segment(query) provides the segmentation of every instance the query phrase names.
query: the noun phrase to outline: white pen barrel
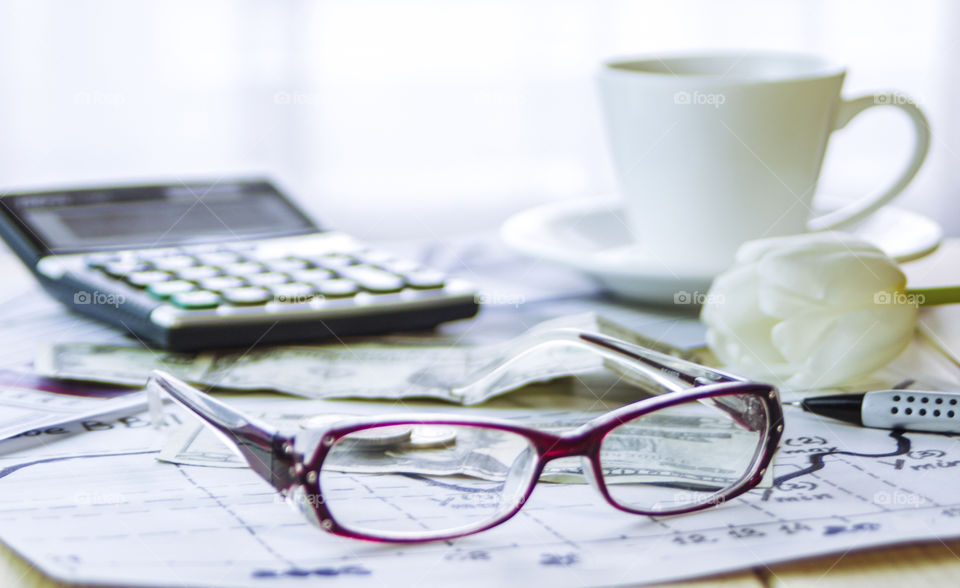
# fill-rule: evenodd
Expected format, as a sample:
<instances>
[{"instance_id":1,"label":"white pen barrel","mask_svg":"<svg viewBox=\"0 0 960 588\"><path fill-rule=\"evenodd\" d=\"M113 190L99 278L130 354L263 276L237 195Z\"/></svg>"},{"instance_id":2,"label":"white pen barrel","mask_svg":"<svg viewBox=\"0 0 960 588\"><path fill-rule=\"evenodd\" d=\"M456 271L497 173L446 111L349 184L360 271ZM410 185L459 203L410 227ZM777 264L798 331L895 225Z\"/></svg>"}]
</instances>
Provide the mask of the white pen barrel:
<instances>
[{"instance_id":1,"label":"white pen barrel","mask_svg":"<svg viewBox=\"0 0 960 588\"><path fill-rule=\"evenodd\" d=\"M869 427L892 429L900 428L908 430L944 433L960 433L960 393L953 393L928 391L893 390L872 391L865 395L861 410L863 425Z\"/></svg>"}]
</instances>

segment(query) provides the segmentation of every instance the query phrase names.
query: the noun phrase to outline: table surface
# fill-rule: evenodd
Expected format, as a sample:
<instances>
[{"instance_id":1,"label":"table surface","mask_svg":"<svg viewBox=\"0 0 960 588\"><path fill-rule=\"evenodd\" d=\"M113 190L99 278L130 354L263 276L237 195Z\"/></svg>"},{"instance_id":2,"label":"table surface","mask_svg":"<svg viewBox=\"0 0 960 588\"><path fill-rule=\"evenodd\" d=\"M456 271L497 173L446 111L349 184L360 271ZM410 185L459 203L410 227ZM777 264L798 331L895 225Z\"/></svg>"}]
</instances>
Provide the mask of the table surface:
<instances>
[{"instance_id":1,"label":"table surface","mask_svg":"<svg viewBox=\"0 0 960 588\"><path fill-rule=\"evenodd\" d=\"M931 587L956 586L960 571L960 539L833 554L800 561L755 568L735 573L672 584L672 586L744 588L772 587L801 588L808 586L819 588L841 587L845 588L920 585ZM934 254L903 266L913 287L960 284L960 239L947 239ZM49 578L0 543L0 586L48 587L53 586L67 586ZM29 276L11 255L0 259L0 274L11 280L22 274L25 279Z\"/></svg>"}]
</instances>

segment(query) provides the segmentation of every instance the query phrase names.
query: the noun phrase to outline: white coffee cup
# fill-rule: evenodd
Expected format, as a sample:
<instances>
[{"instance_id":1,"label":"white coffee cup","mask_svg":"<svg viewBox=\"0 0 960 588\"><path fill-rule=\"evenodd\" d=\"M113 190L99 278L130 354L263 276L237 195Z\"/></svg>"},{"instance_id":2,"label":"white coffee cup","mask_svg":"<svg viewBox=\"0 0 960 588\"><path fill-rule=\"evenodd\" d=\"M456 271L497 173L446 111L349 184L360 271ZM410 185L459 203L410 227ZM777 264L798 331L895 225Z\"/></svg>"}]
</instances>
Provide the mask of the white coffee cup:
<instances>
[{"instance_id":1,"label":"white coffee cup","mask_svg":"<svg viewBox=\"0 0 960 588\"><path fill-rule=\"evenodd\" d=\"M669 272L712 274L730 265L737 247L746 240L818 230L840 229L865 218L900 194L921 167L929 145L929 128L923 113L900 93L874 94L847 100L840 97L846 69L817 56L749 52L618 60L606 62L599 76L600 94L628 223L643 256L660 261ZM879 194L865 196L832 212L814 217L812 203L826 146L832 132L845 126L856 115L873 106L893 106L907 113L914 125L916 138L911 162L892 186Z\"/></svg>"}]
</instances>

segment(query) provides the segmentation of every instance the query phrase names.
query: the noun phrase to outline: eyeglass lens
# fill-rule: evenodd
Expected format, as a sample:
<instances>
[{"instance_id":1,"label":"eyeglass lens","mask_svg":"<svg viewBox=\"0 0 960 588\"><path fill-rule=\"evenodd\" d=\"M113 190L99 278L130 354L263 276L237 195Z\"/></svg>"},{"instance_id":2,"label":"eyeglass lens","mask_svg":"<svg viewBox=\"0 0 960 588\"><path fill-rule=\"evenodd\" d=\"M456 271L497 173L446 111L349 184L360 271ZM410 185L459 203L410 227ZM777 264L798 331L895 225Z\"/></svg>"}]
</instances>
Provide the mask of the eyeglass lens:
<instances>
[{"instance_id":1,"label":"eyeglass lens","mask_svg":"<svg viewBox=\"0 0 960 588\"><path fill-rule=\"evenodd\" d=\"M667 513L706 503L714 503L753 472L756 463L762 456L768 417L765 404L755 395L739 394L692 401L662 409L625 422L606 435L599 450L602 476L612 501L625 508L655 513Z\"/></svg>"},{"instance_id":2,"label":"eyeglass lens","mask_svg":"<svg viewBox=\"0 0 960 588\"><path fill-rule=\"evenodd\" d=\"M387 538L412 538L471 532L500 519L515 508L527 491L537 463L537 454L530 442L522 435L490 428L458 425L411 424L376 427L345 435L331 447L320 471L319 484L327 509L341 526L354 532Z\"/></svg>"}]
</instances>

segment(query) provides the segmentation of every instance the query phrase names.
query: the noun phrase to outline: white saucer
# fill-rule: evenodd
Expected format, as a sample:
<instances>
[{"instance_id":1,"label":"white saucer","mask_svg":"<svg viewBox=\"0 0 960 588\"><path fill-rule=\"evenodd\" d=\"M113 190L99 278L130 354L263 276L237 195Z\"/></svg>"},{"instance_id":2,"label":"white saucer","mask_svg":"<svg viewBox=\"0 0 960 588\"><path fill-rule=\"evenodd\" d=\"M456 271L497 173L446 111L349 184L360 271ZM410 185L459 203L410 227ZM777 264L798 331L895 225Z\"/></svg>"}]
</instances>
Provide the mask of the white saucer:
<instances>
[{"instance_id":1,"label":"white saucer","mask_svg":"<svg viewBox=\"0 0 960 588\"><path fill-rule=\"evenodd\" d=\"M508 246L525 255L578 270L596 280L607 290L619 297L640 302L663 304L689 303L692 296L705 295L713 278L711 273L693 271L678 272L646 256L641 245L635 242L629 232L620 203L608 200L586 199L552 203L516 214L505 221L500 234ZM896 260L903 262L919 258L935 250L942 239L942 229L935 221L918 213L888 206L850 229L852 233L875 244Z\"/></svg>"}]
</instances>

